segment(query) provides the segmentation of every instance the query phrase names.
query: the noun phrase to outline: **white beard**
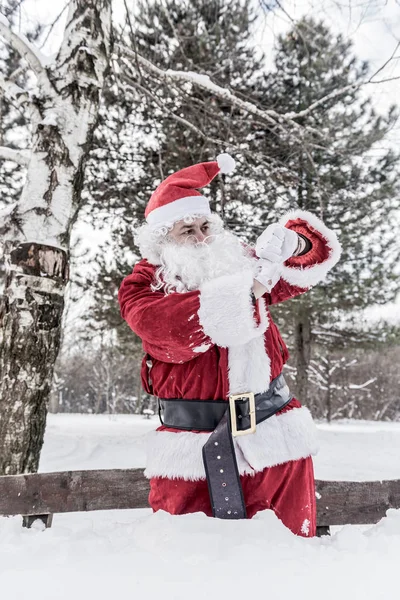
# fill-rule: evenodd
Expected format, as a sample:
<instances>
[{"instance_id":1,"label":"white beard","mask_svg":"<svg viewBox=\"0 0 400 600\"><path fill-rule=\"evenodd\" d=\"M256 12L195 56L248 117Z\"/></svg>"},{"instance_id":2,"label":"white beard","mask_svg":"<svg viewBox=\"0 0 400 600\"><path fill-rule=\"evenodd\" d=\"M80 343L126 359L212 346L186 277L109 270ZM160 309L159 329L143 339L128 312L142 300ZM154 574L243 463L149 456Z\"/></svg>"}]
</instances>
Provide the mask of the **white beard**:
<instances>
[{"instance_id":1,"label":"white beard","mask_svg":"<svg viewBox=\"0 0 400 600\"><path fill-rule=\"evenodd\" d=\"M157 271L156 276L159 283L163 282L168 292L176 291L180 293L199 289L200 285L206 281L228 274L232 274L251 269L256 272L257 259L251 257L249 252L245 249L238 238L230 232L224 231L213 236L213 240L206 243L194 244L177 244L171 240L164 244L161 251L161 266Z\"/></svg>"}]
</instances>

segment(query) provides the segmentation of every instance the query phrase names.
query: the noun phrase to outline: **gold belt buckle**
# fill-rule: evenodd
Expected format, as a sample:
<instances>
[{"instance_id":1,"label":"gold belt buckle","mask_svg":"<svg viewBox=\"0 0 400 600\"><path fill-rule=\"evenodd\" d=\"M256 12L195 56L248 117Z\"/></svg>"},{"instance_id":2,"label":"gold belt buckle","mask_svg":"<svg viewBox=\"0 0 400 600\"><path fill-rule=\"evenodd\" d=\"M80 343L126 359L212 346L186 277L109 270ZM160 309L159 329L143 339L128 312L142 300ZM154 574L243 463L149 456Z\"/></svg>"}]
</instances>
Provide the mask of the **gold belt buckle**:
<instances>
[{"instance_id":1,"label":"gold belt buckle","mask_svg":"<svg viewBox=\"0 0 400 600\"><path fill-rule=\"evenodd\" d=\"M248 393L244 393L232 395L229 396L230 413L232 436L235 437L240 436L247 435L256 431L256 421L255 400L254 393L250 392ZM238 430L237 426L236 409L235 404L236 400L246 398L249 400L249 405L250 427L246 429L242 430Z\"/></svg>"}]
</instances>

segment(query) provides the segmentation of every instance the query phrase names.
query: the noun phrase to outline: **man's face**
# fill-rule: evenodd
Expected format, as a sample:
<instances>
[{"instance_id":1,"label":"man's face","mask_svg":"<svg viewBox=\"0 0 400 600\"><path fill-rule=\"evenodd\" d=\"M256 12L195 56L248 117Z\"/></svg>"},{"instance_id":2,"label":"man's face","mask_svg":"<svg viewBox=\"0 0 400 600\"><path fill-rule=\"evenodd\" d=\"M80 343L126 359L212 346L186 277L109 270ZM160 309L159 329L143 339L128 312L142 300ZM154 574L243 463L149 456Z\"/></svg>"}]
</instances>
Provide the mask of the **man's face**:
<instances>
[{"instance_id":1,"label":"man's face","mask_svg":"<svg viewBox=\"0 0 400 600\"><path fill-rule=\"evenodd\" d=\"M194 245L198 243L208 243L208 240L211 240L210 233L210 226L207 217L199 217L189 224L182 220L175 223L173 229L170 231L169 236L177 244L189 244Z\"/></svg>"},{"instance_id":2,"label":"man's face","mask_svg":"<svg viewBox=\"0 0 400 600\"><path fill-rule=\"evenodd\" d=\"M188 223L183 220L177 222L165 238L157 242L159 246L159 255L153 264L161 266L161 287L168 286L172 291L183 292L199 289L202 283L224 275L238 273L242 271L254 268L254 259L247 255L239 238L223 228L223 224L219 217L212 215L195 218L192 223ZM156 277L160 277L158 269Z\"/></svg>"}]
</instances>

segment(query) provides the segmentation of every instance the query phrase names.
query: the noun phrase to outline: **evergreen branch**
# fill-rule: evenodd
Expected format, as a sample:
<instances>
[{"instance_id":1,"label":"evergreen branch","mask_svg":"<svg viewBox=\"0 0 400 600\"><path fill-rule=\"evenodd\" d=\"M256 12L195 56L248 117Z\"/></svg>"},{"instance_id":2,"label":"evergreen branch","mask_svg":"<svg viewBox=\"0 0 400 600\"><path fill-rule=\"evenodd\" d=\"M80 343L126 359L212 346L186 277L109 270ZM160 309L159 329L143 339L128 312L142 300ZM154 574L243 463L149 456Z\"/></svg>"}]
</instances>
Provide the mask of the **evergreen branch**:
<instances>
[{"instance_id":1,"label":"evergreen branch","mask_svg":"<svg viewBox=\"0 0 400 600\"><path fill-rule=\"evenodd\" d=\"M46 60L44 56L32 45L24 35L12 31L9 21L4 15L0 14L0 35L15 51L19 53L21 57L25 59L38 77L40 75L46 74L45 68Z\"/></svg>"},{"instance_id":2,"label":"evergreen branch","mask_svg":"<svg viewBox=\"0 0 400 600\"><path fill-rule=\"evenodd\" d=\"M138 90L150 98L162 111L166 111L170 116L186 128L190 129L203 139L212 141L206 134L194 125L187 120L177 115L170 109L153 95L150 91L140 84L124 74L119 75L123 81L125 81L128 87L134 88Z\"/></svg>"},{"instance_id":3,"label":"evergreen branch","mask_svg":"<svg viewBox=\"0 0 400 600\"><path fill-rule=\"evenodd\" d=\"M163 12L174 35L178 42L178 49L181 54L186 62L194 66L193 60L188 58L185 53L183 49L183 44L180 36L178 32L175 27L168 8L168 4L166 7L164 0L161 0L160 4Z\"/></svg>"},{"instance_id":4,"label":"evergreen branch","mask_svg":"<svg viewBox=\"0 0 400 600\"><path fill-rule=\"evenodd\" d=\"M17 163L23 166L28 166L30 159L30 152L25 150L17 150L4 146L0 146L0 159L9 160Z\"/></svg>"}]
</instances>

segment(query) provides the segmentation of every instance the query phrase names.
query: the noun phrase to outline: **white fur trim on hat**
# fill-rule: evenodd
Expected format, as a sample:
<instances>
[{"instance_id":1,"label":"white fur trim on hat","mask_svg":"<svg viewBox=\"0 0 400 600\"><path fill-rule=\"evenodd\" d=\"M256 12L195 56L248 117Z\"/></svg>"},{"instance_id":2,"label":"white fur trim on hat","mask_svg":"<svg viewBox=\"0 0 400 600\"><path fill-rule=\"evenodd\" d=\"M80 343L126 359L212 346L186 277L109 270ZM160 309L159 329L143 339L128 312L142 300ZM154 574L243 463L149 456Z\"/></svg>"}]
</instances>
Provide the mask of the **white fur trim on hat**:
<instances>
[{"instance_id":1,"label":"white fur trim on hat","mask_svg":"<svg viewBox=\"0 0 400 600\"><path fill-rule=\"evenodd\" d=\"M200 307L198 313L200 322L206 335L217 345L223 347L238 346L263 335L268 326L268 319L258 325L254 317L254 308L251 298L251 291L253 284L253 272L249 270L238 274L222 276L203 283L200 287Z\"/></svg>"},{"instance_id":2,"label":"white fur trim on hat","mask_svg":"<svg viewBox=\"0 0 400 600\"><path fill-rule=\"evenodd\" d=\"M167 204L154 209L148 214L146 220L149 225L153 228L160 226L166 223L174 223L192 214L209 216L211 211L208 199L203 196L188 196L174 201L172 201Z\"/></svg>"},{"instance_id":3,"label":"white fur trim on hat","mask_svg":"<svg viewBox=\"0 0 400 600\"><path fill-rule=\"evenodd\" d=\"M308 457L316 453L318 449L316 428L308 409L304 407L293 409L278 416L274 416L257 425L256 432L247 436L234 438L234 443L239 473L253 475L267 467L270 467L290 461ZM191 481L202 480L206 479L202 455L202 448L211 433L206 433L154 431L148 434L148 444L147 463L145 473L146 478L161 477L173 479L180 478Z\"/></svg>"},{"instance_id":4,"label":"white fur trim on hat","mask_svg":"<svg viewBox=\"0 0 400 600\"><path fill-rule=\"evenodd\" d=\"M327 227L318 217L308 211L294 210L284 215L280 220L280 224L285 226L288 221L297 219L301 219L305 221L325 238L329 251L329 256L324 262L317 264L304 267L296 267L282 266L281 277L290 284L303 288L308 288L324 280L325 276L336 264L339 261L341 253L341 246L335 232Z\"/></svg>"}]
</instances>

